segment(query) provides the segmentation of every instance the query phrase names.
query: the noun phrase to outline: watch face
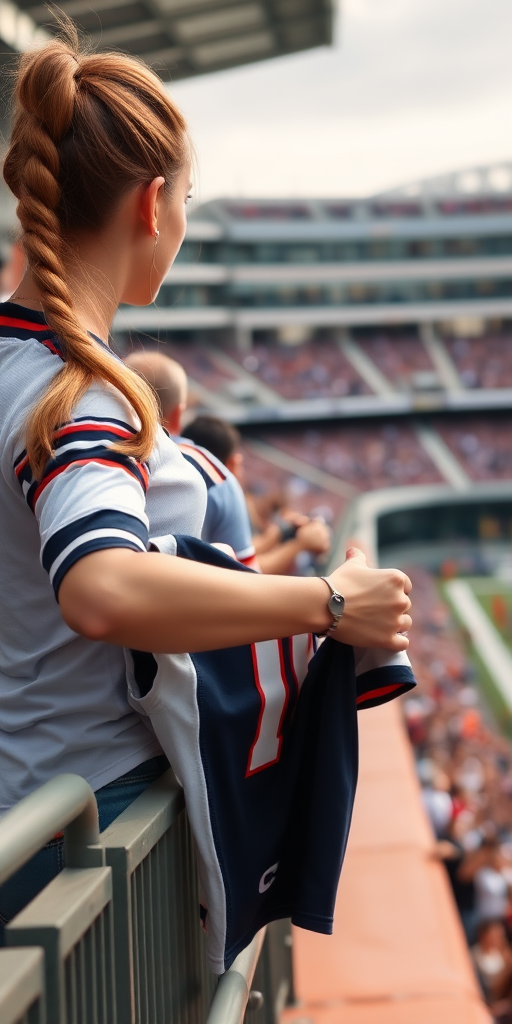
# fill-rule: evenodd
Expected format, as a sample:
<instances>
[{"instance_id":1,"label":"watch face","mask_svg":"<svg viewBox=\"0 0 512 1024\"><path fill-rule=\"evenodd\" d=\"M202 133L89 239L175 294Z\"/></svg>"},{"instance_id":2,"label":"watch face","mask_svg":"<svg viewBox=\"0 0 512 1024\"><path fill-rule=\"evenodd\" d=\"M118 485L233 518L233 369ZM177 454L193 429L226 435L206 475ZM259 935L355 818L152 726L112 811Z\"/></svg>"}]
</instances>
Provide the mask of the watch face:
<instances>
[{"instance_id":1,"label":"watch face","mask_svg":"<svg viewBox=\"0 0 512 1024\"><path fill-rule=\"evenodd\" d=\"M344 599L341 595L337 594L333 594L328 602L328 607L332 615L336 618L338 618L342 616L344 609Z\"/></svg>"}]
</instances>

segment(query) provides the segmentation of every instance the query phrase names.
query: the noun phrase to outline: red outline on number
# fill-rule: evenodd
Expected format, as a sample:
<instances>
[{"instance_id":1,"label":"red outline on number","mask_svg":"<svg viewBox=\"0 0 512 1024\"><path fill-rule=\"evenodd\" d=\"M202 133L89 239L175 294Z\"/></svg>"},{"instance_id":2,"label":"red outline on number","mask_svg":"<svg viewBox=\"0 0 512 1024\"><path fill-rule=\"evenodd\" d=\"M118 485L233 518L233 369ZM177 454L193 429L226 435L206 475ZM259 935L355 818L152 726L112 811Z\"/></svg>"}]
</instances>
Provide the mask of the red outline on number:
<instances>
[{"instance_id":1,"label":"red outline on number","mask_svg":"<svg viewBox=\"0 0 512 1024\"><path fill-rule=\"evenodd\" d=\"M289 640L289 651L291 670L292 674L295 684L298 698L301 686L298 679L297 672L295 667L294 656L294 651L293 636Z\"/></svg>"},{"instance_id":2,"label":"red outline on number","mask_svg":"<svg viewBox=\"0 0 512 1024\"><path fill-rule=\"evenodd\" d=\"M247 765L246 774L246 778L263 770L278 762L280 758L283 738L281 734L281 730L289 700L289 686L286 674L283 652L282 640L277 640L278 647L281 676L285 692L285 697L277 731L278 749L277 756L272 760L252 769L250 767L254 750L260 736L261 728L266 702L265 694L262 688L259 673L256 651L256 644L251 644L251 652L255 683L261 699L261 705L255 737L250 749Z\"/></svg>"}]
</instances>

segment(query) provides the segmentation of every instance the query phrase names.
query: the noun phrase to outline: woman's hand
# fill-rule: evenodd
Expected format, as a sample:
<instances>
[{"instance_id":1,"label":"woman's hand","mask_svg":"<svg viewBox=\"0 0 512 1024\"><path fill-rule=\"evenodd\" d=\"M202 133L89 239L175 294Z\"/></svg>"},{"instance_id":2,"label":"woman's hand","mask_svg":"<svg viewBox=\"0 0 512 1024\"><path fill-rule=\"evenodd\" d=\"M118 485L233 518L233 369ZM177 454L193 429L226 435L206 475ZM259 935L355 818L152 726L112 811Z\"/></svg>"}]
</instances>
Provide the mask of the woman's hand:
<instances>
[{"instance_id":1,"label":"woman's hand","mask_svg":"<svg viewBox=\"0 0 512 1024\"><path fill-rule=\"evenodd\" d=\"M348 548L346 555L347 560L329 576L330 583L345 597L344 612L334 636L339 641L362 647L380 647L395 651L405 650L410 643L404 633L411 627L412 621L408 613L411 605L408 595L412 587L409 577L398 569L375 569L367 567L365 554L357 548Z\"/></svg>"}]
</instances>

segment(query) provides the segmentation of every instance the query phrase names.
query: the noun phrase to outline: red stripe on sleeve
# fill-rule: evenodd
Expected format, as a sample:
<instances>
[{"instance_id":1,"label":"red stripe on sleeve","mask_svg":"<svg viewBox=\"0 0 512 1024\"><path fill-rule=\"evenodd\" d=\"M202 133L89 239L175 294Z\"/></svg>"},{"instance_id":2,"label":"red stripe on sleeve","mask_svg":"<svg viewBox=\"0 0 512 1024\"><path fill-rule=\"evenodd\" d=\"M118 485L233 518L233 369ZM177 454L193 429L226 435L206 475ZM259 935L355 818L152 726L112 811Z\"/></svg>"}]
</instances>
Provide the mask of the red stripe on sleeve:
<instances>
[{"instance_id":1,"label":"red stripe on sleeve","mask_svg":"<svg viewBox=\"0 0 512 1024\"><path fill-rule=\"evenodd\" d=\"M397 683L395 684L391 684L386 687L378 688L361 695L358 697L356 703L359 704L377 697L384 696L400 688L405 684L401 683Z\"/></svg>"},{"instance_id":2,"label":"red stripe on sleeve","mask_svg":"<svg viewBox=\"0 0 512 1024\"><path fill-rule=\"evenodd\" d=\"M51 481L66 470L75 466L80 466L92 463L96 463L123 470L136 479L135 475L125 466L121 463L111 460L96 457L82 460L76 460L65 465L58 467L54 470L39 484L34 493L31 503L34 509L38 499L45 488ZM137 463L137 467L141 473L145 482L147 489L148 481L148 474L143 464Z\"/></svg>"},{"instance_id":3,"label":"red stripe on sleeve","mask_svg":"<svg viewBox=\"0 0 512 1024\"><path fill-rule=\"evenodd\" d=\"M129 430L106 422L100 423L94 422L82 421L78 423L73 423L66 426L55 432L55 438L61 438L70 434L83 431L95 431L99 433L106 431L113 433L123 439L129 439L133 438L133 433Z\"/></svg>"}]
</instances>

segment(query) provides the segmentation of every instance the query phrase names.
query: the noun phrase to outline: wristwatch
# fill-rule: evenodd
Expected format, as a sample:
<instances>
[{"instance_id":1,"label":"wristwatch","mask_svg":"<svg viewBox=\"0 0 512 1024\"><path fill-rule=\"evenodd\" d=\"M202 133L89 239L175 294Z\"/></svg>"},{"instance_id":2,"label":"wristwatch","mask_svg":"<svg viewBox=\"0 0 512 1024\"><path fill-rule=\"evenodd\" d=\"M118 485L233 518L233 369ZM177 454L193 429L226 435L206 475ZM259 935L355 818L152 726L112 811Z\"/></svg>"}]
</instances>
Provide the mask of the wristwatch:
<instances>
[{"instance_id":1,"label":"wristwatch","mask_svg":"<svg viewBox=\"0 0 512 1024\"><path fill-rule=\"evenodd\" d=\"M344 611L345 599L332 585L327 577L319 577L326 583L332 593L327 605L329 611L333 617L333 623L322 632L314 634L319 638L323 638L333 634L336 630Z\"/></svg>"}]
</instances>

